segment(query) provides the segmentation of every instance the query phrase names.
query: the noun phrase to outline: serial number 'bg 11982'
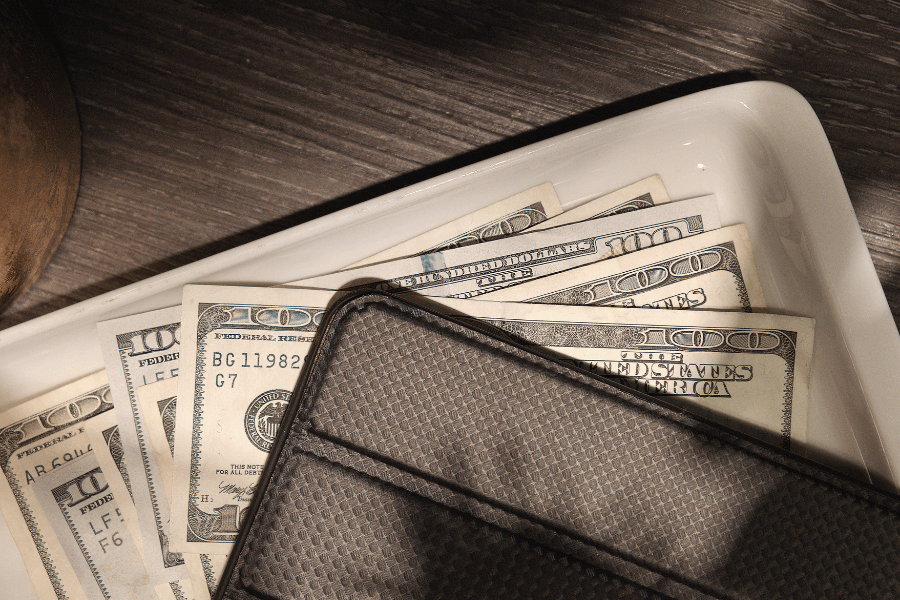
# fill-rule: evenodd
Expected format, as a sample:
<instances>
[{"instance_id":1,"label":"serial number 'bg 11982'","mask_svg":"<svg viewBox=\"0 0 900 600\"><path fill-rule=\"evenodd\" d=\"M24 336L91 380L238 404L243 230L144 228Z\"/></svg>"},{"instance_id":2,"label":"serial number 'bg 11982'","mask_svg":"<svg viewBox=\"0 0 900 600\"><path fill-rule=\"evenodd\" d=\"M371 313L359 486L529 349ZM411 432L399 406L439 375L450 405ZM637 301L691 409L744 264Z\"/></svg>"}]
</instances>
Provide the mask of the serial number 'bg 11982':
<instances>
[{"instance_id":1,"label":"serial number 'bg 11982'","mask_svg":"<svg viewBox=\"0 0 900 600\"><path fill-rule=\"evenodd\" d=\"M304 357L296 354L252 353L213 352L212 359L212 367L228 367L268 369L276 368L283 369L298 369L302 366ZM234 387L237 380L238 373L218 373L215 377L215 387Z\"/></svg>"}]
</instances>

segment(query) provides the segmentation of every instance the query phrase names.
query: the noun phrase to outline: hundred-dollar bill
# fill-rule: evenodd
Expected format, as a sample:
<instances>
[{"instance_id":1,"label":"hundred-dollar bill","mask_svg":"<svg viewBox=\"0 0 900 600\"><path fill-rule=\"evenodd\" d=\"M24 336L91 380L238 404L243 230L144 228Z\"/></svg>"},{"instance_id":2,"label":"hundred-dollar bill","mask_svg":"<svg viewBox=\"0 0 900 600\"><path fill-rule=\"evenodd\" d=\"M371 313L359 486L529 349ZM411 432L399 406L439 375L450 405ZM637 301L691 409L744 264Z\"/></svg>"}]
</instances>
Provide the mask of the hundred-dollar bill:
<instances>
[{"instance_id":1,"label":"hundred-dollar bill","mask_svg":"<svg viewBox=\"0 0 900 600\"><path fill-rule=\"evenodd\" d=\"M83 589L92 591L91 596L108 600L128 599L139 600L158 598L147 574L143 559L127 527L120 506L131 502L130 498L122 498L113 493L94 452L90 451L78 457L47 474L33 490L52 528L57 534L75 570Z\"/></svg>"},{"instance_id":2,"label":"hundred-dollar bill","mask_svg":"<svg viewBox=\"0 0 900 600\"><path fill-rule=\"evenodd\" d=\"M808 387L814 323L812 319L760 313L667 310L555 305L448 299L432 299L439 307L490 325L507 334L572 359L592 371L633 388L788 449L805 442L808 405Z\"/></svg>"},{"instance_id":3,"label":"hundred-dollar bill","mask_svg":"<svg viewBox=\"0 0 900 600\"><path fill-rule=\"evenodd\" d=\"M143 411L147 430L157 461L165 493L171 507L174 472L175 412L177 401L178 377L173 377L143 386L137 389L137 395ZM213 595L224 568L227 555L216 555L183 553L183 557L188 567L195 595L200 596L200 589L208 589L211 597Z\"/></svg>"},{"instance_id":4,"label":"hundred-dollar bill","mask_svg":"<svg viewBox=\"0 0 900 600\"><path fill-rule=\"evenodd\" d=\"M159 470L147 431L143 411L137 398L136 389L151 382L177 376L180 342L180 307L174 307L98 323L98 334L116 408L120 438L135 506L140 519L141 534L149 575L155 583L171 583L188 580L190 575L180 554L171 547L169 537L169 507L161 481Z\"/></svg>"},{"instance_id":5,"label":"hundred-dollar bill","mask_svg":"<svg viewBox=\"0 0 900 600\"><path fill-rule=\"evenodd\" d=\"M296 382L323 312L334 296L333 292L279 288L256 288L221 286L185 286L183 301L183 372L179 378L175 425L175 471L173 493L172 532L183 552L229 554L241 522L255 490L282 415Z\"/></svg>"},{"instance_id":6,"label":"hundred-dollar bill","mask_svg":"<svg viewBox=\"0 0 900 600\"><path fill-rule=\"evenodd\" d=\"M746 227L740 224L712 231L601 262L593 263L479 296L478 300L527 302L531 303L681 309L743 310L747 312L765 308L765 302Z\"/></svg>"},{"instance_id":7,"label":"hundred-dollar bill","mask_svg":"<svg viewBox=\"0 0 900 600\"><path fill-rule=\"evenodd\" d=\"M587 201L533 227L531 231L536 231L568 224L606 217L667 203L670 199L659 175L654 175L608 194Z\"/></svg>"},{"instance_id":8,"label":"hundred-dollar bill","mask_svg":"<svg viewBox=\"0 0 900 600\"><path fill-rule=\"evenodd\" d=\"M516 234L529 229L562 213L562 208L551 183L547 182L495 203L373 255L346 267L351 268L416 255L429 253L491 240Z\"/></svg>"},{"instance_id":9,"label":"hundred-dollar bill","mask_svg":"<svg viewBox=\"0 0 900 600\"><path fill-rule=\"evenodd\" d=\"M3 470L5 484L0 486L0 506L39 597L77 600L100 598L157 598L141 557L123 524L118 505L121 500L111 493L99 468L86 432L92 419L114 410L105 373L99 372L27 402L0 415L0 466Z\"/></svg>"},{"instance_id":10,"label":"hundred-dollar bill","mask_svg":"<svg viewBox=\"0 0 900 600\"><path fill-rule=\"evenodd\" d=\"M467 298L592 262L622 255L648 247L684 238L718 228L720 224L716 200L712 195L603 218L443 251L339 272L294 282L287 285L324 289L349 289L377 287L384 290L401 289L429 296Z\"/></svg>"}]
</instances>

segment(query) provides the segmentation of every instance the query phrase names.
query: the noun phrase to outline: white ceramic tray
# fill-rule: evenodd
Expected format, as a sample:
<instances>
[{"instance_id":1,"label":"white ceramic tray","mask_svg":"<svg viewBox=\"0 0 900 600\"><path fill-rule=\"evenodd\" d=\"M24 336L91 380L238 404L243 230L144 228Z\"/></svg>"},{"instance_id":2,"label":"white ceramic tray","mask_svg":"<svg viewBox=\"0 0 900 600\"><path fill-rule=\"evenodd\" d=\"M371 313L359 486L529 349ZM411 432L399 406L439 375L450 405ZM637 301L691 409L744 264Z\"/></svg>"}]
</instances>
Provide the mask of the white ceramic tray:
<instances>
[{"instance_id":1,"label":"white ceramic tray","mask_svg":"<svg viewBox=\"0 0 900 600\"><path fill-rule=\"evenodd\" d=\"M893 408L895 391L900 388L900 340L827 139L811 107L795 90L770 82L751 82L709 90L621 116L490 159L364 203L0 332L0 410L104 367L94 325L99 320L179 304L183 284L194 282L277 284L335 270L407 238L543 181L551 181L565 208L656 173L674 199L715 193L719 201L723 225L744 222L748 225L770 311L816 317L816 339L812 366L808 439L815 458L882 482L900 482L900 416ZM0 530L0 548L8 540Z\"/></svg>"}]
</instances>

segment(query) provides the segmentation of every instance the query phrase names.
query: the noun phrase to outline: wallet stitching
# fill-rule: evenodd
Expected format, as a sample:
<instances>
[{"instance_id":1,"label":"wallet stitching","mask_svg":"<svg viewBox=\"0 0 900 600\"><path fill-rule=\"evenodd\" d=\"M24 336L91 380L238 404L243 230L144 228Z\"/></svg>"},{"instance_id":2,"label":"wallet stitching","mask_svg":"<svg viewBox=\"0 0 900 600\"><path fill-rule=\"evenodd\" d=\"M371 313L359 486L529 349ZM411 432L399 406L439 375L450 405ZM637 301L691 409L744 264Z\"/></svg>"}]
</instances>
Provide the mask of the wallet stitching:
<instances>
[{"instance_id":1,"label":"wallet stitching","mask_svg":"<svg viewBox=\"0 0 900 600\"><path fill-rule=\"evenodd\" d=\"M507 505L484 494L464 487L454 482L444 480L387 456L381 455L321 431L311 430L307 433L325 444L383 465L389 470L422 480L456 495L527 522L538 528L569 539L578 544L591 547L602 553L606 553L620 560L665 578L692 591L724 600L730 598L683 579L676 574L670 574L649 564L645 565L639 560L612 549L604 548L602 543L585 536L574 535L561 526L555 526L549 521L512 506ZM469 513L456 506L451 506L442 500L409 488L400 482L387 480L376 474L346 463L327 451L320 453L304 444L304 449L295 449L294 453L305 453L386 484L401 489L488 524L502 529L511 535L523 538L540 545L546 544ZM625 576L576 556L564 550L550 546L554 551L589 565L593 568L626 583L672 600L676 597L629 579Z\"/></svg>"},{"instance_id":2,"label":"wallet stitching","mask_svg":"<svg viewBox=\"0 0 900 600\"><path fill-rule=\"evenodd\" d=\"M599 552L605 552L621 560L666 578L676 584L717 599L726 600L730 597L716 595L679 580L649 566L643 566L629 557L620 555L614 551L603 549L599 543L592 540L581 540L561 528L549 527L524 511L520 514L513 508L488 498L450 482L439 481L425 473L419 475L403 464L370 452L338 439L331 439L314 430L305 430L300 433L291 432L290 442L279 456L273 474L273 481L277 481L289 464L292 458L298 454L307 454L391 486L421 497L490 526L498 528L513 536L541 546L548 545L450 505L437 498L424 495L397 482L384 479L375 473L363 470L341 461L338 457L319 453L303 444L303 440L313 438L347 452L384 465L390 470L422 479L431 484L519 519L525 520L537 527L571 539L579 544L596 548ZM249 566L246 557L253 544L263 533L257 527L252 537L248 539L241 551L242 556L233 572L224 597L228 598L235 593L256 600L269 600L272 596L263 592L254 592L243 582L242 567ZM632 580L627 577L558 548L549 546L555 552L585 564L609 577L639 589L643 589L664 599L679 600L677 597ZM260 514L271 514L274 503L279 501L275 484L266 489L266 496L260 509Z\"/></svg>"}]
</instances>

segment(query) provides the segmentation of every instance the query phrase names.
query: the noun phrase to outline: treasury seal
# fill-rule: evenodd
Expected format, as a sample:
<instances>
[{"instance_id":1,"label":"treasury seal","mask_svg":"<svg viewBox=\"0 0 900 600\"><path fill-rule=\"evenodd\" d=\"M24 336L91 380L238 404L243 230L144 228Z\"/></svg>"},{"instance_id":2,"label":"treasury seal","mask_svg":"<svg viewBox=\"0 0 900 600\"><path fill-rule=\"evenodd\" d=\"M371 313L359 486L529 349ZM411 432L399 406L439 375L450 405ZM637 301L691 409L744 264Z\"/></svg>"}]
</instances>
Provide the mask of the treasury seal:
<instances>
[{"instance_id":1,"label":"treasury seal","mask_svg":"<svg viewBox=\"0 0 900 600\"><path fill-rule=\"evenodd\" d=\"M255 398L250 404L245 414L244 422L246 434L253 445L265 452L270 451L280 421L289 399L291 393L285 390L277 389L264 392Z\"/></svg>"}]
</instances>

